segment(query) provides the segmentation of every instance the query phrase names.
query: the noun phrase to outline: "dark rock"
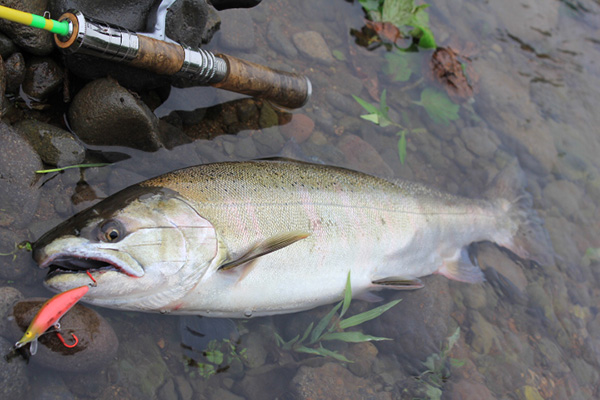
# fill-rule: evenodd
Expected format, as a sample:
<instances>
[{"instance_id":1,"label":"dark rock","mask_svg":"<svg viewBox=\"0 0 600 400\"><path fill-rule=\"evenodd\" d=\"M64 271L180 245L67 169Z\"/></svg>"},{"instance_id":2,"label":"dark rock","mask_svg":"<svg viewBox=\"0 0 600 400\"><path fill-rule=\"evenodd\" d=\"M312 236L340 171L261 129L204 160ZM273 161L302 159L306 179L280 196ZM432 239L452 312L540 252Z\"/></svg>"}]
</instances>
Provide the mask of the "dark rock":
<instances>
[{"instance_id":1,"label":"dark rock","mask_svg":"<svg viewBox=\"0 0 600 400\"><path fill-rule=\"evenodd\" d=\"M26 362L22 357L18 356L7 361L4 356L0 358L0 398L5 399L15 399L26 398L27 391L29 384L26 372L27 368ZM9 353L12 347L13 343L10 342L3 338L0 338L0 354L4 355Z\"/></svg>"},{"instance_id":2,"label":"dark rock","mask_svg":"<svg viewBox=\"0 0 600 400\"><path fill-rule=\"evenodd\" d=\"M14 304L23 299L23 295L15 288L7 286L3 287L0 287L0 336L10 338L9 331L7 328L8 324L8 318L12 311Z\"/></svg>"},{"instance_id":3,"label":"dark rock","mask_svg":"<svg viewBox=\"0 0 600 400\"><path fill-rule=\"evenodd\" d=\"M0 118L3 116L4 112L4 100L6 89L6 80L5 65L3 61L2 57L0 57Z\"/></svg>"},{"instance_id":4,"label":"dark rock","mask_svg":"<svg viewBox=\"0 0 600 400\"><path fill-rule=\"evenodd\" d=\"M73 393L70 392L63 379L63 378L59 372L52 373L52 371L48 371L44 373L36 376L35 384L32 388L32 398L39 400L75 400L76 398ZM90 381L87 378L86 383Z\"/></svg>"},{"instance_id":5,"label":"dark rock","mask_svg":"<svg viewBox=\"0 0 600 400\"><path fill-rule=\"evenodd\" d=\"M314 130L315 124L313 120L309 117L307 115L298 113L292 115L292 120L286 124L280 127L280 132L288 139L294 139L296 143L300 144L309 139L312 134Z\"/></svg>"},{"instance_id":6,"label":"dark rock","mask_svg":"<svg viewBox=\"0 0 600 400\"><path fill-rule=\"evenodd\" d=\"M259 4L262 0L207 0L218 10L222 10L234 8L250 8L255 6Z\"/></svg>"},{"instance_id":7,"label":"dark rock","mask_svg":"<svg viewBox=\"0 0 600 400\"><path fill-rule=\"evenodd\" d=\"M345 96L338 92L333 90L329 90L325 95L325 97L328 103L335 108L349 115L359 115L362 111L361 106L349 96Z\"/></svg>"},{"instance_id":8,"label":"dark rock","mask_svg":"<svg viewBox=\"0 0 600 400\"><path fill-rule=\"evenodd\" d=\"M0 33L0 55L4 60L8 57L16 51L17 51L17 48L12 40L4 34Z\"/></svg>"},{"instance_id":9,"label":"dark rock","mask_svg":"<svg viewBox=\"0 0 600 400\"><path fill-rule=\"evenodd\" d=\"M53 18L57 18L67 10L71 9L75 9L82 12L85 16L110 23L130 30L136 32L142 32L146 30L146 23L155 0L103 0L101 3L96 0L50 0L49 9Z\"/></svg>"},{"instance_id":10,"label":"dark rock","mask_svg":"<svg viewBox=\"0 0 600 400\"><path fill-rule=\"evenodd\" d=\"M341 365L336 363L328 363L318 368L311 368L304 366L300 368L290 384L290 391L295 395L297 400L320 399L369 399L376 400L391 399L391 393L377 392L370 381L355 376Z\"/></svg>"},{"instance_id":11,"label":"dark rock","mask_svg":"<svg viewBox=\"0 0 600 400\"><path fill-rule=\"evenodd\" d=\"M6 60L4 64L5 73L6 77L6 91L9 93L18 93L19 87L23 82L25 78L25 74L26 68L25 61L23 56L21 52L16 52L9 56Z\"/></svg>"},{"instance_id":12,"label":"dark rock","mask_svg":"<svg viewBox=\"0 0 600 400\"><path fill-rule=\"evenodd\" d=\"M51 33L37 28L30 27L5 20L0 18L0 29L10 37L16 45L26 50L27 52L38 55L46 55L52 53L54 46L54 41ZM47 8L48 0L4 0L1 4L7 7L39 15L43 15Z\"/></svg>"},{"instance_id":13,"label":"dark rock","mask_svg":"<svg viewBox=\"0 0 600 400\"><path fill-rule=\"evenodd\" d=\"M40 156L43 162L50 165L59 167L83 163L85 156L85 149L82 143L71 133L55 126L34 120L23 120L14 125L14 128L25 137Z\"/></svg>"},{"instance_id":14,"label":"dark rock","mask_svg":"<svg viewBox=\"0 0 600 400\"><path fill-rule=\"evenodd\" d=\"M60 87L62 83L64 75L62 68L54 61L49 58L38 58L30 62L26 68L23 84L23 91L34 99L37 100L42 100L46 98Z\"/></svg>"},{"instance_id":15,"label":"dark rock","mask_svg":"<svg viewBox=\"0 0 600 400\"><path fill-rule=\"evenodd\" d=\"M75 97L68 112L69 121L74 132L86 143L93 145L118 145L150 151L156 150L161 146L158 136L158 120L148 107L130 92L122 87L113 79L106 78L94 81L84 87Z\"/></svg>"},{"instance_id":16,"label":"dark rock","mask_svg":"<svg viewBox=\"0 0 600 400\"><path fill-rule=\"evenodd\" d=\"M43 335L38 339L39 343L37 353L30 359L35 363L48 368L66 372L83 372L101 369L117 354L118 340L114 331L107 321L94 311L77 303L73 308L62 317L60 321L62 335L66 341L72 341L71 334L75 334L80 342L75 347L68 348L63 345L55 333L50 333ZM24 300L16 304L13 309L14 320L11 328L15 333L15 337L23 334L36 314L47 299L39 298L33 298Z\"/></svg>"},{"instance_id":17,"label":"dark rock","mask_svg":"<svg viewBox=\"0 0 600 400\"><path fill-rule=\"evenodd\" d=\"M209 8L205 0L178 0L168 8L166 23L166 33L167 37L179 43L194 47L199 47L204 43L208 43L212 37L202 37L209 18Z\"/></svg>"},{"instance_id":18,"label":"dark rock","mask_svg":"<svg viewBox=\"0 0 600 400\"><path fill-rule=\"evenodd\" d=\"M6 226L23 227L30 221L37 208L39 201L39 192L34 186L38 179L35 171L42 168L42 164L38 155L24 139L10 127L4 123L0 122L0 165L0 201L2 212L0 216L0 226Z\"/></svg>"},{"instance_id":19,"label":"dark rock","mask_svg":"<svg viewBox=\"0 0 600 400\"><path fill-rule=\"evenodd\" d=\"M269 23L267 30L267 38L268 42L273 49L283 54L289 58L293 58L297 57L298 53L294 45L290 39L285 33L283 27L283 21L277 17L273 17Z\"/></svg>"},{"instance_id":20,"label":"dark rock","mask_svg":"<svg viewBox=\"0 0 600 400\"><path fill-rule=\"evenodd\" d=\"M220 14L222 19L221 28L220 44L225 47L236 50L251 50L255 44L255 38L253 22L248 10L238 9L222 11Z\"/></svg>"}]
</instances>

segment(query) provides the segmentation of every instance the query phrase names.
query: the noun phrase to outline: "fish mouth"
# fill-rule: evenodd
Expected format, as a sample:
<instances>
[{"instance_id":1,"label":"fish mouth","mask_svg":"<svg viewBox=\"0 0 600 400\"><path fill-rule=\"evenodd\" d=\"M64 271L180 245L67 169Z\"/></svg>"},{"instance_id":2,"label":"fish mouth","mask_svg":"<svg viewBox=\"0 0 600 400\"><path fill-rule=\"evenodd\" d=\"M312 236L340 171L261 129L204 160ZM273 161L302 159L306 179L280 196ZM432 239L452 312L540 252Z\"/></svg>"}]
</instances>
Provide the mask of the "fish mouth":
<instances>
[{"instance_id":1,"label":"fish mouth","mask_svg":"<svg viewBox=\"0 0 600 400\"><path fill-rule=\"evenodd\" d=\"M59 256L47 262L41 268L49 268L46 279L50 279L58 275L86 272L92 273L96 272L103 273L111 270L119 272L123 272L121 268L107 260L69 256Z\"/></svg>"},{"instance_id":2,"label":"fish mouth","mask_svg":"<svg viewBox=\"0 0 600 400\"><path fill-rule=\"evenodd\" d=\"M110 271L114 271L130 277L137 278L143 276L144 272L142 266L129 256L121 253L114 254L110 254L99 252L62 252L49 256L44 254L37 259L41 269L48 268L49 271L46 280L48 280L58 275L88 273L105 273Z\"/></svg>"}]
</instances>

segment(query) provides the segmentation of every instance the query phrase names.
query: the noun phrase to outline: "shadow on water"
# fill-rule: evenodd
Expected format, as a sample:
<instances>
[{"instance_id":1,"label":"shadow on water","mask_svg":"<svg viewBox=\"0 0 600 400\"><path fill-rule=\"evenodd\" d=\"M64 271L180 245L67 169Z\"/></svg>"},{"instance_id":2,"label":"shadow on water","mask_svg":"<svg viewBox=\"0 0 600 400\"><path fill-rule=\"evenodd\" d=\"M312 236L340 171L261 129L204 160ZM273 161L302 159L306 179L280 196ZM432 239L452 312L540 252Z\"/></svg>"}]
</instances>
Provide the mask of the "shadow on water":
<instances>
[{"instance_id":1,"label":"shadow on water","mask_svg":"<svg viewBox=\"0 0 600 400\"><path fill-rule=\"evenodd\" d=\"M599 397L600 377L599 254L600 150L598 102L600 95L598 2L587 0L551 2L522 1L486 2L463 0L433 3L426 10L438 49L420 49L410 29L402 34L389 25L369 23L359 1L265 0L256 8L220 11L221 28L206 48L309 76L314 92L309 104L298 110L283 110L266 102L210 88L159 88L133 95L155 113L148 119L162 145L150 152L123 146L87 144L84 162L112 162L104 168L72 169L42 177L44 184L32 186L29 171L42 168L41 163L31 165L16 144L6 144L0 178L12 186L3 186L0 225L2 252L25 239L32 240L66 218L125 187L164 172L201 163L260 158L281 154L291 142L302 158L355 169L391 179L407 179L422 182L454 194L480 198L494 177L514 158L520 161L537 214L543 219L556 253L556 263L541 267L487 242L473 245L470 252L484 271L486 281L479 285L450 281L438 275L424 278L424 289L412 292L381 292L387 301L402 298L401 304L365 325L364 331L391 341L356 343L333 341L327 345L353 362L347 364L328 358L288 351L277 345L274 332L289 340L330 312L331 306L291 315L234 322L194 317L179 318L96 309L113 328L119 341L118 354L97 371L69 375L36 363L35 355L27 368L11 363L12 379L35 394L46 390L81 399L114 395L123 398L195 398L300 399L317 398L582 399ZM0 258L6 304L23 297L49 296L40 284L45 273L36 269L28 254L19 251ZM55 94L30 110L14 99L2 120L16 127L25 118L61 126L69 107ZM378 305L356 300L348 312L356 315ZM87 81L72 76L72 99Z\"/></svg>"}]
</instances>

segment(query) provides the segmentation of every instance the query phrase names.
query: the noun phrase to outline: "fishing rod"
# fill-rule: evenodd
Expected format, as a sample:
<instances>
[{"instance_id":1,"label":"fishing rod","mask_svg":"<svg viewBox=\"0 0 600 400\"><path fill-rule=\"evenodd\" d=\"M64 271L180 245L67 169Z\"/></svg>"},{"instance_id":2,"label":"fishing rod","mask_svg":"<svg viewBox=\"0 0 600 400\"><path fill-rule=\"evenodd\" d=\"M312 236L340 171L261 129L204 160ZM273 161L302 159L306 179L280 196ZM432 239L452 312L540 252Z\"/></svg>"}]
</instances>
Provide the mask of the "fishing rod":
<instances>
[{"instance_id":1,"label":"fishing rod","mask_svg":"<svg viewBox=\"0 0 600 400\"><path fill-rule=\"evenodd\" d=\"M310 80L304 76L273 69L228 55L193 48L177 43L160 40L102 21L84 16L80 11L70 10L62 15L57 21L37 15L0 6L0 18L53 32L55 44L66 54L85 54L126 64L162 75L183 77L201 85L207 85L268 100L279 105L290 108L301 108L309 99L312 89Z\"/></svg>"}]
</instances>

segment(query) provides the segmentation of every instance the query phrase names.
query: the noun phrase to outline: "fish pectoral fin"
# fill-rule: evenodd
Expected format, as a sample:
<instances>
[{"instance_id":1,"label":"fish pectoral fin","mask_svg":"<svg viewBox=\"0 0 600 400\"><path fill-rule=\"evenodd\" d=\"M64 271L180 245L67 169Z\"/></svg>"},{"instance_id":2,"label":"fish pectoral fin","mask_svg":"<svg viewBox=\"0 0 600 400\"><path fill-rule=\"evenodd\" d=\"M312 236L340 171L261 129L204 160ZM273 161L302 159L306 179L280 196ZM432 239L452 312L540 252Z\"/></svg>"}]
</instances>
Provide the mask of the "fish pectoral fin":
<instances>
[{"instance_id":1,"label":"fish pectoral fin","mask_svg":"<svg viewBox=\"0 0 600 400\"><path fill-rule=\"evenodd\" d=\"M237 259L224 262L218 269L219 271L224 270L228 270L253 260L264 255L268 254L286 247L300 240L307 238L310 234L310 233L298 231L293 231L282 234L276 235L254 245L245 253Z\"/></svg>"},{"instance_id":2,"label":"fish pectoral fin","mask_svg":"<svg viewBox=\"0 0 600 400\"><path fill-rule=\"evenodd\" d=\"M37 352L38 346L38 342L37 338L31 341L30 349L30 353L31 355L35 355Z\"/></svg>"},{"instance_id":3,"label":"fish pectoral fin","mask_svg":"<svg viewBox=\"0 0 600 400\"><path fill-rule=\"evenodd\" d=\"M476 262L471 261L467 249L462 247L457 253L455 257L444 260L444 265L436 272L452 280L470 283L482 283L485 279L482 271Z\"/></svg>"},{"instance_id":4,"label":"fish pectoral fin","mask_svg":"<svg viewBox=\"0 0 600 400\"><path fill-rule=\"evenodd\" d=\"M385 278L372 281L372 284L378 287L383 288L388 288L396 290L410 290L419 289L425 286L422 281L416 278L412 279L407 279L400 277L389 277Z\"/></svg>"}]
</instances>

